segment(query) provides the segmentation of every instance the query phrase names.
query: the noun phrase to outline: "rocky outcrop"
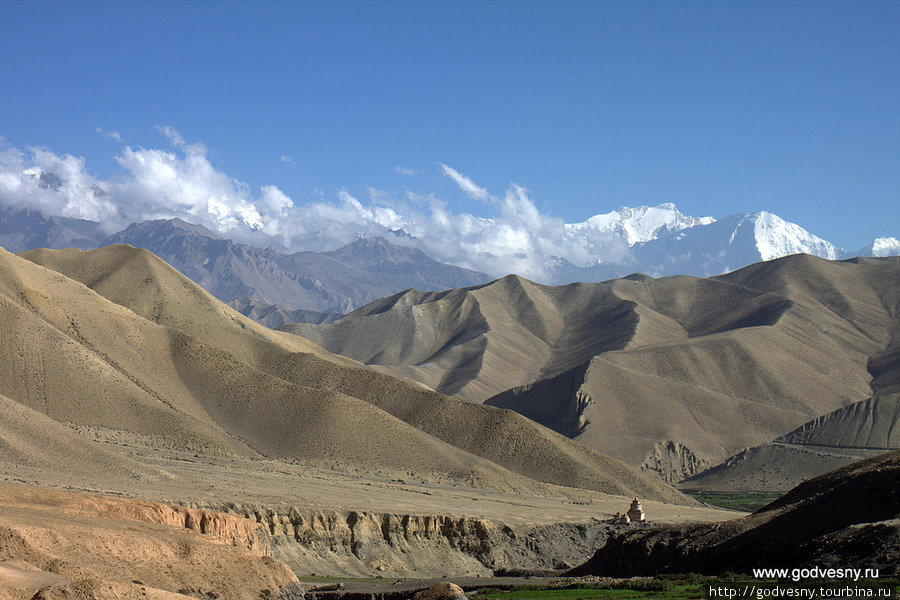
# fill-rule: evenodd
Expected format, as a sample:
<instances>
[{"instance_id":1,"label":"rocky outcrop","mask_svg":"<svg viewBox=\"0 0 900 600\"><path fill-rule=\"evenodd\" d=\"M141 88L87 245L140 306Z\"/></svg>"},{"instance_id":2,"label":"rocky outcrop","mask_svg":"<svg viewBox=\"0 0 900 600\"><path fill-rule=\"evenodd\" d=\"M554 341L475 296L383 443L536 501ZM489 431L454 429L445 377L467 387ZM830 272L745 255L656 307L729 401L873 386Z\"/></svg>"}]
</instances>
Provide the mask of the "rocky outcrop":
<instances>
[{"instance_id":1,"label":"rocky outcrop","mask_svg":"<svg viewBox=\"0 0 900 600\"><path fill-rule=\"evenodd\" d=\"M237 516L198 509L184 509L126 498L59 491L53 489L4 484L0 486L0 598L32 598L48 600L169 600L194 598L230 600L298 600L303 590L294 572L271 555L270 535L260 523Z\"/></svg>"},{"instance_id":2,"label":"rocky outcrop","mask_svg":"<svg viewBox=\"0 0 900 600\"><path fill-rule=\"evenodd\" d=\"M414 597L415 600L465 600L466 596L464 590L458 585L448 582L440 582L418 593Z\"/></svg>"},{"instance_id":3,"label":"rocky outcrop","mask_svg":"<svg viewBox=\"0 0 900 600\"><path fill-rule=\"evenodd\" d=\"M290 506L274 507L230 504L208 508L249 518L262 524L273 545L274 555L298 573L315 573L398 576L489 575L498 570L532 570L563 569L578 563L604 540L609 532L609 525L598 520L581 523L562 523L528 526L511 526L485 519L436 515L384 514L361 511L335 511L302 509Z\"/></svg>"},{"instance_id":4,"label":"rocky outcrop","mask_svg":"<svg viewBox=\"0 0 900 600\"><path fill-rule=\"evenodd\" d=\"M258 556L272 556L274 551L272 539L267 530L254 518L197 508L189 508L152 502L92 495L78 497L77 501L70 502L66 509L95 513L101 516L180 527L206 535L223 544L243 548Z\"/></svg>"},{"instance_id":5,"label":"rocky outcrop","mask_svg":"<svg viewBox=\"0 0 900 600\"><path fill-rule=\"evenodd\" d=\"M709 468L709 462L698 456L689 448L680 442L670 440L658 442L640 466L641 470L657 475L671 485L703 471Z\"/></svg>"}]
</instances>

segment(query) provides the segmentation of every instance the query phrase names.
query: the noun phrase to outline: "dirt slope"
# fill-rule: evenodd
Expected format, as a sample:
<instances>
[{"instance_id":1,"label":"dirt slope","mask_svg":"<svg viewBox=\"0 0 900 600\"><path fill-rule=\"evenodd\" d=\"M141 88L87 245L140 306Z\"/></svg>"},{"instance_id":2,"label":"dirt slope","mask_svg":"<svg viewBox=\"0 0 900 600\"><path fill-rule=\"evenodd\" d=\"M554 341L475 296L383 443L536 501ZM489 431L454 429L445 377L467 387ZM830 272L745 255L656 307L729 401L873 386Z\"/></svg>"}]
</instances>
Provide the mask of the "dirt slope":
<instances>
[{"instance_id":1,"label":"dirt slope","mask_svg":"<svg viewBox=\"0 0 900 600\"><path fill-rule=\"evenodd\" d=\"M0 395L0 463L5 471L19 470L23 467L45 471L66 471L73 483L81 477L90 477L98 473L104 473L107 479L120 481L139 480L149 483L159 483L173 479L165 471L144 465L108 448L101 444L82 435L39 412Z\"/></svg>"},{"instance_id":2,"label":"dirt slope","mask_svg":"<svg viewBox=\"0 0 900 600\"><path fill-rule=\"evenodd\" d=\"M588 445L637 466L654 455L656 464L684 465L683 472L662 474L677 479L696 473L691 465L714 464L745 447L754 446L789 432L811 420L871 396L868 360L888 346L897 318L900 259L875 259L833 262L802 255L757 264L723 276L705 279L678 277L655 279L640 275L602 283L547 287L511 276L479 287L429 293L410 291L377 301L331 324L287 326L289 330L387 372L410 377L456 396L514 410ZM658 459L659 449L677 446L687 456Z\"/></svg>"},{"instance_id":3,"label":"dirt slope","mask_svg":"<svg viewBox=\"0 0 900 600\"><path fill-rule=\"evenodd\" d=\"M680 494L631 468L573 442L514 413L463 402L371 370L351 360L336 356L297 336L270 330L230 309L150 253L125 245L89 251L32 251L22 256L55 270L51 271L6 253L0 255L6 282L4 307L16 313L15 329L4 341L8 357L0 365L11 374L33 369L30 376L4 378L6 395L58 420L160 436L167 443L187 444L194 439L202 440L204 451L246 455L258 452L280 458L314 458L365 467L382 466L444 476L486 487L530 489L529 478L623 494L634 493L650 498L686 501ZM62 344L73 348L61 363L54 349ZM117 382L116 394L109 394L106 372ZM51 368L34 369L43 360L52 362ZM136 405L154 417L150 420L137 413ZM22 297L42 298L23 303ZM18 351L32 354L27 361Z\"/></svg>"},{"instance_id":4,"label":"dirt slope","mask_svg":"<svg viewBox=\"0 0 900 600\"><path fill-rule=\"evenodd\" d=\"M283 458L304 457L438 471L482 481L484 485L512 485L517 478L496 465L455 449L361 400L334 392L304 388L257 370L237 357L252 354L262 341L221 317L233 312L184 279L185 292L170 284L154 286L151 273L142 272L137 281L119 281L126 295L144 303L139 307L172 327L161 326L107 300L75 281L5 253L0 277L1 309L10 313L2 322L10 329L3 339L5 353L0 381L6 395L59 421L121 430L154 437L159 445L224 454L253 455L259 452ZM179 297L193 293L208 301L215 312L179 311ZM169 268L144 251L127 250L139 260L166 273ZM226 352L209 342L232 343L233 353ZM159 297L149 293L148 288L166 289ZM92 272L100 281L115 282L101 273ZM209 336L202 341L182 330ZM116 272L125 278L128 266Z\"/></svg>"},{"instance_id":5,"label":"dirt slope","mask_svg":"<svg viewBox=\"0 0 900 600\"><path fill-rule=\"evenodd\" d=\"M540 285L513 275L485 285L431 293L409 290L369 304L335 322L321 325L301 324L288 325L283 329L313 340L331 350L392 373L420 381L439 391L479 402L510 387L555 375L576 366L599 352L623 347L631 337L638 319L631 309L633 305L614 296L605 287L594 284L575 284L558 287Z\"/></svg>"},{"instance_id":6,"label":"dirt slope","mask_svg":"<svg viewBox=\"0 0 900 600\"><path fill-rule=\"evenodd\" d=\"M810 421L790 433L765 444L742 450L721 463L679 483L677 487L692 490L743 491L786 491L806 480L855 461L894 449L900 449L900 394L877 396L851 405Z\"/></svg>"},{"instance_id":7,"label":"dirt slope","mask_svg":"<svg viewBox=\"0 0 900 600\"><path fill-rule=\"evenodd\" d=\"M871 398L849 405L812 420L791 432L765 444L743 450L707 470L685 480L678 486L685 489L739 491L777 490L785 491L805 480L866 457L893 449L900 449L900 396L896 382L900 372L900 354L893 342L889 348L869 359L869 370L873 377L871 386L874 394Z\"/></svg>"}]
</instances>

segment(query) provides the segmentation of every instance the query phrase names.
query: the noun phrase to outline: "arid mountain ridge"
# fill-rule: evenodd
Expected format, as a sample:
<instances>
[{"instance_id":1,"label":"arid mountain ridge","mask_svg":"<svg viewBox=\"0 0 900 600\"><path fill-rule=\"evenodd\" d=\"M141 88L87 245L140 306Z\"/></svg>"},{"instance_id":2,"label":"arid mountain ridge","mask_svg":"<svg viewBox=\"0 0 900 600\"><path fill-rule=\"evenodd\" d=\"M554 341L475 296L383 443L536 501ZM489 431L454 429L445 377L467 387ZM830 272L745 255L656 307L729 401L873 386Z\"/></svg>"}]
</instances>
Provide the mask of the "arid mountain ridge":
<instances>
[{"instance_id":1,"label":"arid mountain ridge","mask_svg":"<svg viewBox=\"0 0 900 600\"><path fill-rule=\"evenodd\" d=\"M3 313L0 353L0 395L63 424L139 435L159 446L214 455L305 460L368 469L385 468L495 489L539 489L537 481L680 501L677 492L619 462L592 451L518 415L448 397L374 371L292 335L269 330L224 305L151 253L123 245L94 250L30 251L21 256L0 252L0 309Z\"/></svg>"},{"instance_id":2,"label":"arid mountain ridge","mask_svg":"<svg viewBox=\"0 0 900 600\"><path fill-rule=\"evenodd\" d=\"M687 489L711 489L741 491L762 489L783 491L791 488L804 480L855 461L900 447L900 334L900 329L895 325L888 347L870 358L867 367L871 377L871 397L846 406L812 420L794 430L767 443L740 451L720 464L680 483L681 487Z\"/></svg>"},{"instance_id":3,"label":"arid mountain ridge","mask_svg":"<svg viewBox=\"0 0 900 600\"><path fill-rule=\"evenodd\" d=\"M0 471L21 480L52 472L65 473L66 485L131 490L194 488L185 473L155 456L168 453L201 472L216 465L256 464L243 476L260 477L264 469L289 472L302 464L318 465L322 485L358 473L384 471L421 482L426 507L433 493L468 494L463 489L508 492L526 502L553 502L570 485L645 498L652 515L677 502L690 515L691 503L657 478L582 447L513 413L445 396L331 353L302 338L265 328L227 307L151 253L125 245L94 250L35 250L16 256L0 250L0 403L3 407ZM586 284L550 288L513 277L443 295L447 298L487 289L490 293L465 300L457 315L483 317L483 354L501 341L523 361L533 339L545 340L548 381L567 374L588 383L597 357L620 353L725 339L724 349L743 341L748 350L725 364L727 374L742 373L735 365L746 359L762 378L743 385L771 384L787 354L845 349L840 359L854 365L838 375L855 374L857 355L882 344L861 362L868 375L868 400L847 404L784 437L797 444L891 444L893 429L884 418L896 386L897 261L888 259L836 263L800 256L755 266L714 280L633 276L585 294ZM239 506L218 490L219 509L257 518L282 546L279 556L296 570L337 560L348 574L379 565L398 570L432 568L435 561L474 572L516 561L552 561L518 540L525 533L559 540L593 531L580 526L511 529L500 521L350 511L330 512L279 507ZM636 544L682 548L682 528L696 544L687 549L698 570L717 570L730 534L754 541L732 553L750 554L772 543L772 530L788 524L810 538L805 549L825 548L815 559L846 560L848 548L880 548L877 560L891 565L897 521L864 511L828 530L818 515L859 503L850 486L834 487L834 479L809 493L797 492L767 516L722 525L674 528L636 540ZM1 534L26 549L21 557L45 583L69 587L83 572L55 566L52 548L24 535L18 518L32 518L16 506ZM715 363L689 346L675 355L693 362L651 361L657 377L702 390L722 382ZM887 487L885 511L896 505L894 464L863 465L840 479ZM192 540L210 560L246 560L260 570L258 580L287 584L292 577L277 563L223 555ZM798 388L817 378L834 378L833 365L815 357L801 366ZM40 526L77 535L82 523L42 510ZM596 399L583 391L577 402L585 407L575 424L583 435L595 422L584 416ZM558 308L592 306L596 330ZM176 540L140 526L141 535L161 546ZM556 552L572 565L572 550L590 543L587 536ZM614 539L604 550L614 556L620 543L629 544L637 533ZM175 584L148 574L154 588L176 590ZM577 361L584 351L594 352L582 374ZM766 407L785 395L748 399ZM228 469L214 480L228 495ZM115 584L92 579L91 586L128 586L118 575ZM493 374L497 378L514 363L495 363ZM67 542L65 552L77 557L80 542ZM770 342L794 339L786 353ZM756 344L775 352L768 364ZM722 304L735 309L725 316L712 309ZM678 326L685 335L660 342ZM195 581L218 576L206 571L192 575ZM300 536L313 535L314 545L296 543ZM407 543L410 557L390 548ZM646 367L617 358L611 364ZM406 520L423 533L406 533ZM818 333L806 320L817 315ZM320 520L333 528L317 529Z\"/></svg>"},{"instance_id":4,"label":"arid mountain ridge","mask_svg":"<svg viewBox=\"0 0 900 600\"><path fill-rule=\"evenodd\" d=\"M817 429L830 411L830 429L840 429L843 439L872 419L865 414L892 415L891 403L862 392L871 377L860 370L861 353L844 347L829 356L817 342L805 341L785 353L786 363L743 361L733 369L710 335L738 337L725 347L734 354L764 355L768 337L753 328L768 325L768 332L785 331L781 312L799 315L790 295L776 289L783 302L759 299L758 289L734 298L706 286L662 292L662 296L721 295L713 310L699 309L719 322L719 330L685 325L692 317L619 292L626 287L641 288L634 280L660 281L638 275L599 284L574 284L561 294L533 291L547 288L514 276L468 289L478 301L455 304L460 288L430 294L413 289L375 301L354 314L354 319L370 312L363 329L344 321L319 328L300 324L287 328L388 373L417 380L443 393L511 408L590 445L602 437L600 449L660 474L672 483L725 459L747 474L783 462L815 464L783 478L745 475L743 483L716 475L717 486L763 485L785 490L806 476L880 449L874 438L867 445L815 443L786 438L794 428ZM421 288L449 286L460 270L430 260L419 252L367 237L332 253L287 255L227 241L201 227L172 219L135 224L112 238L155 248L194 279L226 299L241 312L273 328L294 321L327 323L348 307L415 279ZM99 236L95 223L27 213L4 215L4 230L21 226L18 234L1 234L18 245L61 244L91 246ZM646 235L661 240L669 233L694 236L728 221L667 224L667 205L625 219L626 232L639 246ZM656 408L647 397L663 397L674 382L677 402L667 407L669 435L643 433L657 426L650 422L633 423L637 415ZM653 372L671 353L684 371L717 369L716 381L674 378ZM260 300L281 295L325 305L343 298L346 302L331 313L294 309ZM842 362L838 369L855 369L829 394L818 394L823 380L816 373ZM635 402L630 408L607 406L598 411L592 390L602 396L611 384L596 381L615 382L615 397L627 396ZM747 431L730 439L724 425L735 413L750 424ZM790 393L783 395L778 379L800 364L801 381L785 381ZM678 346L667 350L658 344L684 343L686 338L693 357L687 365ZM711 424L711 406L718 406L718 395L725 395L727 410ZM848 424L848 405L870 400L871 407L853 412L857 425ZM598 431L596 423L617 414L617 431ZM699 410L701 425L688 432L682 430ZM820 336L841 347L842 341L820 330L807 337ZM790 335L780 337L773 347L790 347ZM817 401L803 401L806 384ZM655 296L664 284L645 283ZM585 293L585 286L598 286L606 291ZM620 436L623 423L633 433ZM397 312L400 305L413 307L406 313ZM852 353L849 363L836 357ZM735 387L728 379L745 380ZM649 369L646 379L635 375ZM437 305L442 314L428 313ZM397 301L388 312L382 306ZM667 327L672 317L679 327ZM686 312L698 310L696 301ZM897 442L884 440L887 449Z\"/></svg>"},{"instance_id":5,"label":"arid mountain ridge","mask_svg":"<svg viewBox=\"0 0 900 600\"><path fill-rule=\"evenodd\" d=\"M283 249L286 239L258 237L256 242L276 248L261 248L225 239L203 227L175 219L138 222L111 236L99 223L0 207L0 245L14 252L43 247L52 248L76 247L84 250L123 242L154 252L223 301L232 302L245 314L253 314L269 327L278 327L293 318L305 322L323 322L329 313L346 313L372 300L409 288L433 291L470 286L492 280L490 276L432 260L415 247L436 249L422 239L413 237L400 230L385 231L382 238L369 238L330 252L294 252ZM625 207L564 226L564 244L581 256L577 265L560 256L544 256L542 265L535 263L528 267L531 277L545 284L563 284L578 281L597 282L641 271L654 276L678 275L711 276L761 261L801 252L830 259L858 256L886 256L900 254L900 240L885 236L854 252L846 251L767 211L739 213L717 220L710 217L696 218L682 214L672 203L655 206Z\"/></svg>"},{"instance_id":6,"label":"arid mountain ridge","mask_svg":"<svg viewBox=\"0 0 900 600\"><path fill-rule=\"evenodd\" d=\"M0 252L0 482L33 484L6 497L0 529L0 595L11 577L31 590L88 598L119 592L165 598L229 588L227 566L243 562L257 574L241 582L241 589L268 586L273 591L295 582L279 559L297 573L325 572L354 576L463 573L489 576L494 568L537 568L574 563L608 534L602 521L637 495L662 523L725 518L723 511L701 506L655 477L582 446L515 413L444 396L415 383L385 375L293 335L267 329L225 305L148 251L122 245L92 250L35 250L16 255ZM243 556L138 517L139 525L94 512L95 501L131 513L128 501L55 497L41 492L48 488L102 492L161 503L149 512L185 514L183 528L204 528L196 519L231 522L229 515L209 515L207 509L250 517L272 535L275 558ZM123 559L147 573L139 579L124 577ZM42 502L21 501L21 492ZM210 563L192 569L192 559Z\"/></svg>"},{"instance_id":7,"label":"arid mountain ridge","mask_svg":"<svg viewBox=\"0 0 900 600\"><path fill-rule=\"evenodd\" d=\"M221 300L232 304L244 314L252 315L268 326L276 327L292 321L317 322L329 319L331 314L341 314L401 289L412 288L435 290L467 286L490 281L489 275L437 262L418 250L393 244L381 238L363 237L348 245L333 251L292 253L238 243L220 236L202 226L175 219L147 221L133 224L121 231L110 235L104 234L99 223L62 217L47 217L34 210L14 211L0 207L0 245L13 252L42 248L69 248L90 249L118 244L127 244L151 251Z\"/></svg>"},{"instance_id":8,"label":"arid mountain ridge","mask_svg":"<svg viewBox=\"0 0 900 600\"><path fill-rule=\"evenodd\" d=\"M870 258L838 262L798 255L757 264L714 278L672 277L656 279L640 275L602 283L547 287L513 276L475 287L432 293L407 291L372 303L332 323L317 325L298 324L284 327L330 349L394 374L418 380L440 391L474 401L512 409L603 452L659 472L672 482L695 473L687 462L715 464L742 449L780 437L808 422L872 397L872 380L896 381L897 365L891 361L900 303L900 259ZM648 457L659 464L660 449L677 448L682 455L673 465L645 464ZM836 437L859 436L842 424ZM883 364L882 372L870 372L874 365Z\"/></svg>"}]
</instances>

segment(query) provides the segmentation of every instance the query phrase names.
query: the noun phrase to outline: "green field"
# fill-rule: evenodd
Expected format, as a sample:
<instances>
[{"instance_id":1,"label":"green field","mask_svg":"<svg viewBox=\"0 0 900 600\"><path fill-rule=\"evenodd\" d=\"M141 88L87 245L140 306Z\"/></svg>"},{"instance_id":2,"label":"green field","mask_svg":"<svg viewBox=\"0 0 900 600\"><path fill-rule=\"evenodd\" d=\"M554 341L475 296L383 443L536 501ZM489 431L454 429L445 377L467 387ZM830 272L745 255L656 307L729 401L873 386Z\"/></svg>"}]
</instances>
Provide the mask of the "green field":
<instances>
[{"instance_id":1,"label":"green field","mask_svg":"<svg viewBox=\"0 0 900 600\"><path fill-rule=\"evenodd\" d=\"M706 504L723 508L748 512L752 512L768 504L783 495L777 492L718 492L696 491L685 491L684 493Z\"/></svg>"},{"instance_id":2,"label":"green field","mask_svg":"<svg viewBox=\"0 0 900 600\"><path fill-rule=\"evenodd\" d=\"M473 599L485 599L510 600L514 599L533 600L581 600L608 599L627 600L645 598L675 598L692 599L703 598L706 583L709 578L688 575L683 577L638 578L626 580L612 580L595 584L578 584L562 587L551 588L523 587L511 590L483 590L474 595Z\"/></svg>"},{"instance_id":3,"label":"green field","mask_svg":"<svg viewBox=\"0 0 900 600\"><path fill-rule=\"evenodd\" d=\"M627 600L653 598L697 599L704 598L704 585L678 585L659 590L642 590L603 588L535 589L524 589L505 591L485 591L472 595L473 599L482 599L511 600L515 599L528 600L585 600L604 599Z\"/></svg>"},{"instance_id":4,"label":"green field","mask_svg":"<svg viewBox=\"0 0 900 600\"><path fill-rule=\"evenodd\" d=\"M629 600L662 598L680 600L708 598L709 586L727 585L734 589L741 590L747 585L753 585L758 592L776 587L790 588L813 586L835 587L854 586L854 584L841 581L792 583L794 582L750 581L745 577L733 578L689 576L682 576L627 580L621 580L595 585L585 584L556 588L523 587L511 590L482 590L471 596L473 600L589 600L602 599ZM900 598L900 580L892 578L867 583L891 588L894 593L893 598ZM747 597L771 599L771 594Z\"/></svg>"}]
</instances>

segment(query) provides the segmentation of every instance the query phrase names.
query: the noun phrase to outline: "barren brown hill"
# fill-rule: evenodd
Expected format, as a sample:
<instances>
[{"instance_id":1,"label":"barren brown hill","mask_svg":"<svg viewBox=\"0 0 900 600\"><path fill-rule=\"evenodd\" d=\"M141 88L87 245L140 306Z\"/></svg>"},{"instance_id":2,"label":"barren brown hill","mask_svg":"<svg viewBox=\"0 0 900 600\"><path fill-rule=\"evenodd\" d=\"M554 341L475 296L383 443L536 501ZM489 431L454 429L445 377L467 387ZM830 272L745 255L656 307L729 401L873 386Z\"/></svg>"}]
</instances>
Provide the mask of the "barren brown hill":
<instances>
[{"instance_id":1,"label":"barren brown hill","mask_svg":"<svg viewBox=\"0 0 900 600\"><path fill-rule=\"evenodd\" d=\"M868 359L887 348L897 321L900 259L873 259L833 262L801 254L755 265L714 278L674 277L655 279L640 275L602 283L546 287L512 276L482 286L437 293L405 292L366 306L330 324L287 326L288 330L389 373L410 377L460 397L514 410L597 449L635 465L656 456L649 469L660 469L659 453L672 446L686 448L681 465L659 473L674 480L693 474L703 459L714 464L740 449L776 438L813 419L870 397Z\"/></svg>"},{"instance_id":2,"label":"barren brown hill","mask_svg":"<svg viewBox=\"0 0 900 600\"><path fill-rule=\"evenodd\" d=\"M41 413L0 395L0 464L5 472L29 470L67 472L73 485L83 478L91 478L98 473L103 473L109 481L141 480L152 483L172 479L164 471L143 465L120 454L91 439L81 435Z\"/></svg>"},{"instance_id":3,"label":"barren brown hill","mask_svg":"<svg viewBox=\"0 0 900 600\"><path fill-rule=\"evenodd\" d=\"M683 481L679 486L685 489L705 490L744 491L773 490L786 491L803 481L857 460L900 447L900 340L895 329L890 347L870 358L867 368L872 376L871 386L873 397L854 403L817 418L770 442L738 452L721 463Z\"/></svg>"},{"instance_id":4,"label":"barren brown hill","mask_svg":"<svg viewBox=\"0 0 900 600\"><path fill-rule=\"evenodd\" d=\"M614 536L574 573L615 576L651 575L661 573L698 573L719 574L726 571L748 573L752 568L776 565L781 568L817 566L843 568L878 568L881 576L900 573L900 453L895 451L857 462L807 481L752 515L718 524L702 524L631 531Z\"/></svg>"},{"instance_id":5,"label":"barren brown hill","mask_svg":"<svg viewBox=\"0 0 900 600\"><path fill-rule=\"evenodd\" d=\"M632 304L617 297L606 288L596 284L575 284L557 287L539 285L513 274L485 285L439 292L406 291L369 304L335 322L321 325L293 324L282 328L321 344L329 349L391 373L420 381L441 392L480 402L510 387L555 375L583 363L587 358L604 351L623 347L633 335L637 320Z\"/></svg>"},{"instance_id":6,"label":"barren brown hill","mask_svg":"<svg viewBox=\"0 0 900 600\"><path fill-rule=\"evenodd\" d=\"M647 475L571 441L516 414L443 396L415 384L377 373L356 362L332 354L299 337L267 329L227 307L147 251L121 245L92 251L35 251L23 254L30 262L4 252L0 256L0 310L6 311L0 392L59 421L159 437L160 444L212 453L319 460L370 469L386 467L498 489L535 489L534 480L679 502L686 498Z\"/></svg>"},{"instance_id":7,"label":"barren brown hill","mask_svg":"<svg viewBox=\"0 0 900 600\"><path fill-rule=\"evenodd\" d=\"M310 323L322 323L331 321L340 317L340 313L325 313L300 309L291 309L281 305L276 305L259 302L246 297L230 300L227 304L242 314L272 329L276 329L287 324L299 322Z\"/></svg>"}]
</instances>

